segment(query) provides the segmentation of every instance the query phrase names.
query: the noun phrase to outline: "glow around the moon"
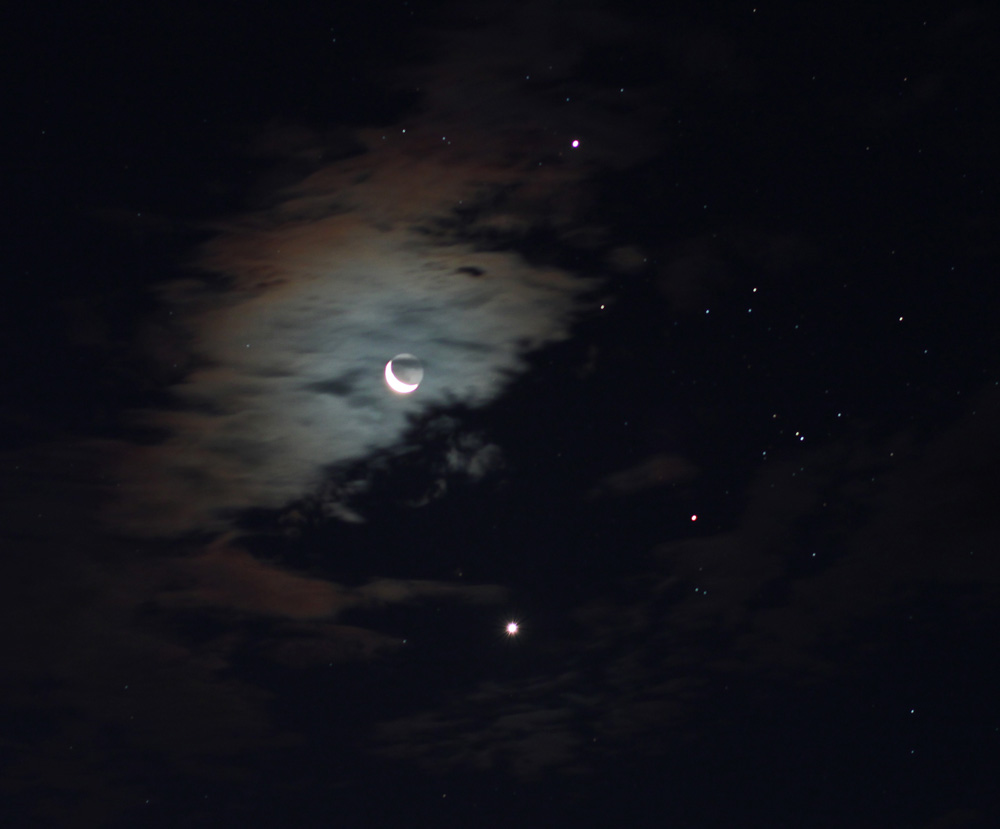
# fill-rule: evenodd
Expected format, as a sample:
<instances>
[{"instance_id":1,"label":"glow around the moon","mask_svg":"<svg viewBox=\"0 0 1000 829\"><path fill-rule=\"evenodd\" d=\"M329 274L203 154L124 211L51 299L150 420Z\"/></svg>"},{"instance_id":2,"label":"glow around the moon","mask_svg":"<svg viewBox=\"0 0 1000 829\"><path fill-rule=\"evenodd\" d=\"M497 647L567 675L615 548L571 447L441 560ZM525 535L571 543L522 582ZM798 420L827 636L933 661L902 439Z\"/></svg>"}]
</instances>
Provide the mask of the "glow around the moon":
<instances>
[{"instance_id":1,"label":"glow around the moon","mask_svg":"<svg viewBox=\"0 0 1000 829\"><path fill-rule=\"evenodd\" d=\"M385 367L385 376L386 382L391 389L400 394L409 394L417 389L423 377L423 368L419 359L412 355L406 353L397 355L388 362Z\"/></svg>"}]
</instances>

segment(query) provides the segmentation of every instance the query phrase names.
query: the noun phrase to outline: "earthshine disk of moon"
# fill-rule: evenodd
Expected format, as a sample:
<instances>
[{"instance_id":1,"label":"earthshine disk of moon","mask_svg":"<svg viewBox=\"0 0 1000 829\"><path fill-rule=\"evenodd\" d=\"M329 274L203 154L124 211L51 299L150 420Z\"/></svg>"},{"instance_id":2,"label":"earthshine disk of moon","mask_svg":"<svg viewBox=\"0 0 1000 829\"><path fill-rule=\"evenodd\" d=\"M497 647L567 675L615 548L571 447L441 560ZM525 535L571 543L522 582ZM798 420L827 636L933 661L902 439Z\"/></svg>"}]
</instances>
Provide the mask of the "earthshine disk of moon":
<instances>
[{"instance_id":1,"label":"earthshine disk of moon","mask_svg":"<svg viewBox=\"0 0 1000 829\"><path fill-rule=\"evenodd\" d=\"M385 365L385 380L389 387L398 394L409 394L417 389L423 377L424 370L419 359L410 354L403 353L395 356Z\"/></svg>"}]
</instances>

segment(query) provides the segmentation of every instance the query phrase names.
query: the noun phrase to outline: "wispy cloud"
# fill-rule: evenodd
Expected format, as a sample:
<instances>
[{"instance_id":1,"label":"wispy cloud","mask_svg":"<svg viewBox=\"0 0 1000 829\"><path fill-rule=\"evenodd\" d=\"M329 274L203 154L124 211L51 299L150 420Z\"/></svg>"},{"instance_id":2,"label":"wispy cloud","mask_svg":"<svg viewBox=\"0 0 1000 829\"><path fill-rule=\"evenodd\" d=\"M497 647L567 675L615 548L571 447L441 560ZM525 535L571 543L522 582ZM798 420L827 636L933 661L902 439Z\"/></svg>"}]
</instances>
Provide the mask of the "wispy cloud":
<instances>
[{"instance_id":1,"label":"wispy cloud","mask_svg":"<svg viewBox=\"0 0 1000 829\"><path fill-rule=\"evenodd\" d=\"M188 351L169 407L137 413L137 420L163 438L158 444L131 448L120 472L123 496L110 517L126 533L153 535L224 529L232 513L248 507L277 507L316 488L325 468L390 446L399 440L410 418L447 403L480 405L498 396L530 350L567 336L579 299L596 281L528 260L515 249L527 231L540 228L588 251L603 234L586 212L593 196L587 177L602 166L631 164L651 151L649 133L620 111L622 90L574 81L572 93L562 94L589 43L621 36L612 20L591 12L572 22L580 37L565 36L565 15L541 5L512 10L482 9L492 25L425 33L434 40L435 61L414 64L398 77L399 88L419 91L419 105L403 120L388 127L325 135L294 125L269 127L248 151L312 170L290 185L259 195L264 207L216 222L213 236L197 254L191 278L163 287L162 298ZM404 350L421 358L427 372L417 393L401 399L386 389L381 373L387 359ZM657 107L647 107L642 118L655 117Z\"/></svg>"},{"instance_id":2,"label":"wispy cloud","mask_svg":"<svg viewBox=\"0 0 1000 829\"><path fill-rule=\"evenodd\" d=\"M130 451L122 475L129 483L115 519L130 533L163 534L224 527L226 514L247 507L276 507L318 485L323 468L387 447L399 439L410 417L444 403L482 404L501 391L527 351L566 335L576 299L589 283L552 268L531 265L515 252L482 249L446 227L462 205L482 205L483 190L500 181L518 182L511 170L455 161L453 150L398 132L391 141L371 136L367 153L320 170L272 210L234 221L203 249L198 265L210 275L167 286L162 295L176 313L195 366L172 390L173 407L140 413L141 423L164 434L163 442ZM419 392L401 399L384 387L383 363L401 350L419 355L427 371Z\"/></svg>"}]
</instances>

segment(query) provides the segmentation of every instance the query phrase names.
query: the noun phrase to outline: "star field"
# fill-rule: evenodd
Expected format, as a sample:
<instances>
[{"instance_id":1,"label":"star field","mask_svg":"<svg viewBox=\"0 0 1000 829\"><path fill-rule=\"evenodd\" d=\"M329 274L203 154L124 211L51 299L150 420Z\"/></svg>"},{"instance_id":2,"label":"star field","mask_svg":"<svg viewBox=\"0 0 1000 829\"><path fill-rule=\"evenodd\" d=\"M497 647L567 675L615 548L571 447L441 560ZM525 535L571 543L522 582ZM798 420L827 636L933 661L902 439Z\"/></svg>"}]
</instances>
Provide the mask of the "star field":
<instances>
[{"instance_id":1,"label":"star field","mask_svg":"<svg viewBox=\"0 0 1000 829\"><path fill-rule=\"evenodd\" d=\"M1000 374L996 35L1000 19L989 7L686 5L414 2L221 9L183 2L119 12L31 8L14 24L10 214L0 407L0 581L5 630L3 822L5 826L651 825L992 826L1000 814L994 643L1000 585L996 472L1000 462Z\"/></svg>"}]
</instances>

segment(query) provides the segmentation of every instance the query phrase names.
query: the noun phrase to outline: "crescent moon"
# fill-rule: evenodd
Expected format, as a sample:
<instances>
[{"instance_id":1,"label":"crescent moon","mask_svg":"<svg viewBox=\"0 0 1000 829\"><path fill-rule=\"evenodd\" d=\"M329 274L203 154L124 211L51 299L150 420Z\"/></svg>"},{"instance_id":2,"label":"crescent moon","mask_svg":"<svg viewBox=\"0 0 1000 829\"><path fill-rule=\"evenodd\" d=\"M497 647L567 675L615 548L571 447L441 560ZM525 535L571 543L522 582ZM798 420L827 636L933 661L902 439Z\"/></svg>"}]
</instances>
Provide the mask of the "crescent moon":
<instances>
[{"instance_id":1,"label":"crescent moon","mask_svg":"<svg viewBox=\"0 0 1000 829\"><path fill-rule=\"evenodd\" d=\"M385 365L385 379L390 388L394 391L400 394L407 394L411 393L417 389L420 384L411 384L405 383L397 378L392 371L392 359Z\"/></svg>"}]
</instances>

